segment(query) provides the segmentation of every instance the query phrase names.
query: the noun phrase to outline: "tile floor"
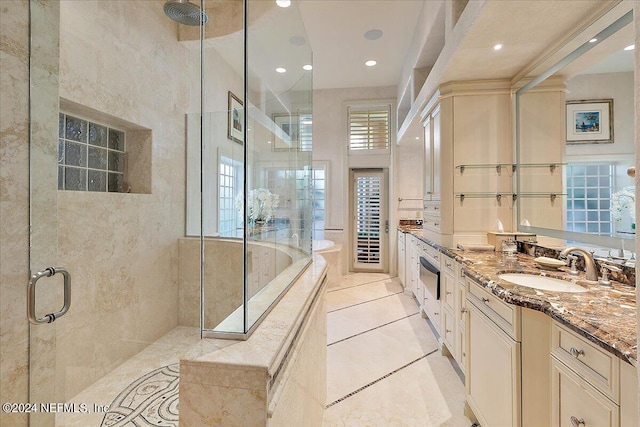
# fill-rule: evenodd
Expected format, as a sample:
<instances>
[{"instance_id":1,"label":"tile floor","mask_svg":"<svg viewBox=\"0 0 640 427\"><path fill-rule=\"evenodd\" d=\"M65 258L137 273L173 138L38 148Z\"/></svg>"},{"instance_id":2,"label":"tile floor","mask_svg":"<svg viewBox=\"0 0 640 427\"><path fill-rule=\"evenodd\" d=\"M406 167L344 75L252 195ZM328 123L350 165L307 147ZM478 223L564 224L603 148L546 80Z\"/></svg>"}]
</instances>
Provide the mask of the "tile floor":
<instances>
[{"instance_id":1,"label":"tile floor","mask_svg":"<svg viewBox=\"0 0 640 427\"><path fill-rule=\"evenodd\" d=\"M441 355L436 339L412 298L405 294L397 279L381 274L358 273L343 277L339 287L330 289L327 294L327 358L327 405L323 426L392 427L470 426L471 422L463 415L464 401L464 386L448 358ZM177 382L171 374L172 365L178 363L181 357L204 353L232 344L231 340L199 340L199 332L197 328L177 327L137 355L73 398L72 402L111 405L118 401L118 410L108 414L92 411L87 414L57 414L56 427L82 427L148 425L177 426ZM156 394L159 399L139 399L143 395ZM172 405L156 403L165 397Z\"/></svg>"},{"instance_id":2,"label":"tile floor","mask_svg":"<svg viewBox=\"0 0 640 427\"><path fill-rule=\"evenodd\" d=\"M471 426L471 421L463 415L464 405L464 385L449 359L441 354L437 341L426 321L420 314L416 302L408 295L404 294L398 279L381 274L359 273L345 276L338 287L330 289L327 294L327 359L327 406L324 417L323 427L343 426L364 427L400 427Z\"/></svg>"}]
</instances>

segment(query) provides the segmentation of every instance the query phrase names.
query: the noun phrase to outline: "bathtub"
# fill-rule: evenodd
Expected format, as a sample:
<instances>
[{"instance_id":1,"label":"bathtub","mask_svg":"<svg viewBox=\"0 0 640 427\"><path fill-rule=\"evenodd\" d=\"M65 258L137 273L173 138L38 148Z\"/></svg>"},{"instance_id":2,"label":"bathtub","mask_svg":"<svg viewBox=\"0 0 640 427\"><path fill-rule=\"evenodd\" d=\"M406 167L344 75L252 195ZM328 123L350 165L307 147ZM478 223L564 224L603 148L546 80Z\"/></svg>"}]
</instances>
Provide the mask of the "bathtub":
<instances>
[{"instance_id":1,"label":"bathtub","mask_svg":"<svg viewBox=\"0 0 640 427\"><path fill-rule=\"evenodd\" d=\"M313 240L312 243L312 247L314 252L320 252L327 251L335 246L334 242L330 240Z\"/></svg>"}]
</instances>

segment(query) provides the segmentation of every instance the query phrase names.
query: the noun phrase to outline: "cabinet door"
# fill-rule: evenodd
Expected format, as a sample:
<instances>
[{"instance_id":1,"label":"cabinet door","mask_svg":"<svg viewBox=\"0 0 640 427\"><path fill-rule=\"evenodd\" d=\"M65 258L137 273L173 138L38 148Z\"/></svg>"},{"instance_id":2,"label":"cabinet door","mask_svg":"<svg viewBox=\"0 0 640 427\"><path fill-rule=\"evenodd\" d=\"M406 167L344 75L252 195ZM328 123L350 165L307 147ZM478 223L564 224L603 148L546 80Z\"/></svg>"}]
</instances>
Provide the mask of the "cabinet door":
<instances>
[{"instance_id":1,"label":"cabinet door","mask_svg":"<svg viewBox=\"0 0 640 427\"><path fill-rule=\"evenodd\" d=\"M424 165L423 169L424 173L424 184L425 200L430 200L433 193L433 160L432 137L432 126L430 117L423 123L424 129L424 141L425 145L424 150Z\"/></svg>"},{"instance_id":2,"label":"cabinet door","mask_svg":"<svg viewBox=\"0 0 640 427\"><path fill-rule=\"evenodd\" d=\"M467 382L467 400L478 420L482 426L493 427L513 426L517 427L521 426L520 413L520 398L519 394L520 386L520 343L516 342L497 326L473 304L468 302L469 316L467 327L468 339L466 374Z\"/></svg>"},{"instance_id":3,"label":"cabinet door","mask_svg":"<svg viewBox=\"0 0 640 427\"><path fill-rule=\"evenodd\" d=\"M602 427L619 427L619 407L558 360L552 357L552 427L587 427L591 426Z\"/></svg>"},{"instance_id":4,"label":"cabinet door","mask_svg":"<svg viewBox=\"0 0 640 427\"><path fill-rule=\"evenodd\" d=\"M440 130L441 126L440 121L440 110L439 107L432 113L431 123L432 129L432 142L431 140L432 149L432 200L440 200L441 189L440 181L441 183L441 143Z\"/></svg>"},{"instance_id":5,"label":"cabinet door","mask_svg":"<svg viewBox=\"0 0 640 427\"><path fill-rule=\"evenodd\" d=\"M402 285L406 287L406 283L405 270L406 265L405 254L406 256L405 247L405 243L406 237L402 238L398 237L398 276L400 281ZM399 236L404 235L403 233L399 233Z\"/></svg>"}]
</instances>

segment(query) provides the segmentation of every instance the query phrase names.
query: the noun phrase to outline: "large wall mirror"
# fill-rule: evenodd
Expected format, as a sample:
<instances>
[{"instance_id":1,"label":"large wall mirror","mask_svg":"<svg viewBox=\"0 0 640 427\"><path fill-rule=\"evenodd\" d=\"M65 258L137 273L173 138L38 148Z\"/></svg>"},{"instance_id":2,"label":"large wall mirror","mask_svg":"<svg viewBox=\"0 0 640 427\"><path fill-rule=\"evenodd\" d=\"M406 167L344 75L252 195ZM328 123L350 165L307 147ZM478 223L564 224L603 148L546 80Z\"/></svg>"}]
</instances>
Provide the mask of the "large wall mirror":
<instances>
[{"instance_id":1,"label":"large wall mirror","mask_svg":"<svg viewBox=\"0 0 640 427\"><path fill-rule=\"evenodd\" d=\"M628 257L635 244L634 179L628 169L635 164L634 129L634 64L632 11L628 2L621 2L597 20L577 31L576 36L531 69L518 85L515 97L517 182L518 230L537 234L541 242L559 245L576 242L603 248L605 253Z\"/></svg>"}]
</instances>

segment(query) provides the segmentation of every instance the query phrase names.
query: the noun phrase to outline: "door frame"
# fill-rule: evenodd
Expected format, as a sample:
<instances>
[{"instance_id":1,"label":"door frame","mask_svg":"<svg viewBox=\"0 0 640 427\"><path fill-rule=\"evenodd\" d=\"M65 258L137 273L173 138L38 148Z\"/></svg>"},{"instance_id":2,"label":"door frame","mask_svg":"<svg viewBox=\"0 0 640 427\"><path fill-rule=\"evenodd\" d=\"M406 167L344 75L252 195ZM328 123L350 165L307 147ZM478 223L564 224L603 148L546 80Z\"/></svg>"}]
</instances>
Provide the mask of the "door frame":
<instances>
[{"instance_id":1,"label":"door frame","mask_svg":"<svg viewBox=\"0 0 640 427\"><path fill-rule=\"evenodd\" d=\"M349 271L358 272L364 272L389 273L389 256L390 248L389 241L390 229L389 188L389 168L349 168L349 198L348 209L349 227L350 231L349 236ZM385 222L387 226L385 232L381 233L381 241L380 266L368 268L360 266L355 268L355 253L356 243L355 234L357 229L355 225L355 203L356 199L355 190L355 180L357 174L365 174L367 173L382 173L383 177L382 185L381 210L380 223L381 221L381 229L385 231Z\"/></svg>"}]
</instances>

